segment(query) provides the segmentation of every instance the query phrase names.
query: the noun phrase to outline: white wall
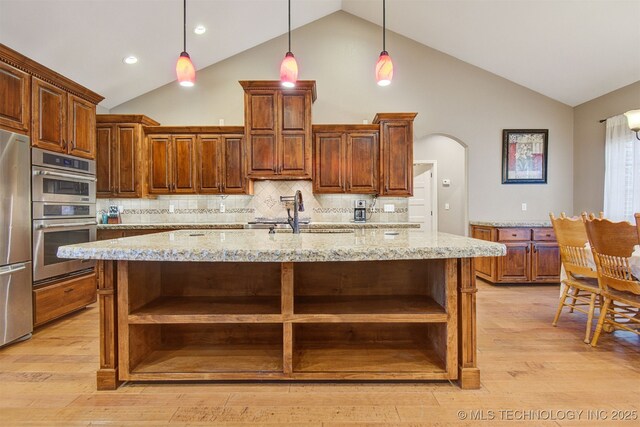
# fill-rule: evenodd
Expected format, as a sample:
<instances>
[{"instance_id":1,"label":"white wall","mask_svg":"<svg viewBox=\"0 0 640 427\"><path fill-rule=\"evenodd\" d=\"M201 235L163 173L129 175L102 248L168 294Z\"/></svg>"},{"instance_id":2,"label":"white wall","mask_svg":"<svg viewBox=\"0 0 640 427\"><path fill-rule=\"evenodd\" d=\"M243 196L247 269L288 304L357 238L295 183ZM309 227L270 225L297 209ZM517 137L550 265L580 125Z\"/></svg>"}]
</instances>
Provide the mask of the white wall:
<instances>
[{"instance_id":1,"label":"white wall","mask_svg":"<svg viewBox=\"0 0 640 427\"><path fill-rule=\"evenodd\" d=\"M467 204L467 183L465 157L465 147L457 141L444 135L431 135L415 141L414 148L414 158L422 160L436 160L438 167L437 185L438 209L438 230L442 232L465 235L468 227L466 222ZM442 183L443 179L449 179L451 184L445 187ZM445 204L449 204L449 210L445 210Z\"/></svg>"},{"instance_id":2,"label":"white wall","mask_svg":"<svg viewBox=\"0 0 640 427\"><path fill-rule=\"evenodd\" d=\"M414 129L416 141L430 134L444 134L453 136L469 145L469 218L477 220L546 218L549 211L572 211L573 195L573 108L392 32L387 33L387 48L395 64L394 82L389 86L381 89L374 82L374 66L380 51L381 28L341 11L302 27L292 32L292 48L300 67L300 79L313 79L317 81L318 98L313 107L313 123L362 123L363 119L371 120L377 112L418 112ZM248 79L278 79L279 64L286 50L286 37L281 36L198 72L196 86L191 89L182 88L175 83L164 86L112 109L111 113L143 113L166 125L217 124L219 118L225 118L225 124L243 124L243 92L237 81ZM548 185L501 185L501 131L506 128L549 128ZM528 202L529 211L520 211L520 202Z\"/></svg>"}]
</instances>

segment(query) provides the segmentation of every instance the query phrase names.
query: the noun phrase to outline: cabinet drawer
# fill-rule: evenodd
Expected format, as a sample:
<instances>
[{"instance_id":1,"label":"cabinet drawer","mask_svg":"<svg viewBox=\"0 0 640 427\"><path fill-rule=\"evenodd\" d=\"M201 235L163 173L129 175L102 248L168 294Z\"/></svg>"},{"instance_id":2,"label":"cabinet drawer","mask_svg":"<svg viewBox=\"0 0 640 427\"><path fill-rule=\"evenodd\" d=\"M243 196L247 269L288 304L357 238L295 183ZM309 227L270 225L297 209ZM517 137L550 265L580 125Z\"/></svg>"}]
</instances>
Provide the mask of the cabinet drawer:
<instances>
[{"instance_id":1,"label":"cabinet drawer","mask_svg":"<svg viewBox=\"0 0 640 427\"><path fill-rule=\"evenodd\" d=\"M536 228L538 229L533 229L533 240L538 241L556 241L556 237L554 232L552 228Z\"/></svg>"},{"instance_id":2,"label":"cabinet drawer","mask_svg":"<svg viewBox=\"0 0 640 427\"><path fill-rule=\"evenodd\" d=\"M34 326L38 326L49 321L84 307L96 301L96 273L71 278L58 283L40 288L34 290Z\"/></svg>"},{"instance_id":3,"label":"cabinet drawer","mask_svg":"<svg viewBox=\"0 0 640 427\"><path fill-rule=\"evenodd\" d=\"M498 241L519 241L530 240L531 236L531 229L527 228L505 228L501 229L498 229Z\"/></svg>"}]
</instances>

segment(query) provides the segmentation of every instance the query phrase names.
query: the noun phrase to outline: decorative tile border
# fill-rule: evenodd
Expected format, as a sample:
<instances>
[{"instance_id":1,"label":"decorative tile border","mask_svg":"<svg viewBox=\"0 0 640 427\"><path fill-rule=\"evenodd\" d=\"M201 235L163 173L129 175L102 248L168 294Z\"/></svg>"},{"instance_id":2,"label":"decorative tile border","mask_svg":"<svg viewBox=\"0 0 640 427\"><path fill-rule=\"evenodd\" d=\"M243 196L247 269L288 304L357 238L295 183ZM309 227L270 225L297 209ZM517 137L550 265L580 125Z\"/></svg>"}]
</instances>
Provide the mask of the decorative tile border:
<instances>
[{"instance_id":1,"label":"decorative tile border","mask_svg":"<svg viewBox=\"0 0 640 427\"><path fill-rule=\"evenodd\" d=\"M148 215L173 214L184 214L188 215L197 214L219 214L223 213L232 214L246 214L255 213L255 208L229 208L224 211L226 212L220 212L220 209L213 209L203 208L201 209L175 209L174 212L170 212L169 209L124 209L122 213L124 215ZM99 213L106 213L106 210L100 210Z\"/></svg>"},{"instance_id":2,"label":"decorative tile border","mask_svg":"<svg viewBox=\"0 0 640 427\"><path fill-rule=\"evenodd\" d=\"M349 214L353 213L353 208L346 208L314 208L312 212L319 214ZM376 214L381 213L394 213L403 214L408 213L408 208L396 208L394 212L384 212L384 208L375 208L373 209L367 208L367 214L372 213Z\"/></svg>"}]
</instances>

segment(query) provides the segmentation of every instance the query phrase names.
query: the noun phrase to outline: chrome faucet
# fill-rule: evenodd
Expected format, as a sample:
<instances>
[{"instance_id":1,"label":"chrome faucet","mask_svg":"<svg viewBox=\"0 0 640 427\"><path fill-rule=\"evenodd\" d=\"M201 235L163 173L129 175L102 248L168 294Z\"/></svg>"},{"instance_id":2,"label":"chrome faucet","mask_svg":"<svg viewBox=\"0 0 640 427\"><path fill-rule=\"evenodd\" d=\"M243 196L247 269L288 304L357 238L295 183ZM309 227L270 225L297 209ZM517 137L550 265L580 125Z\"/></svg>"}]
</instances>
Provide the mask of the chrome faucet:
<instances>
[{"instance_id":1,"label":"chrome faucet","mask_svg":"<svg viewBox=\"0 0 640 427\"><path fill-rule=\"evenodd\" d=\"M280 196L280 201L288 204L293 202L293 207L294 213L292 218L291 214L291 210L289 206L287 206L287 220L292 229L294 234L300 234L299 212L304 212L304 207L303 200L301 191L297 190L294 196Z\"/></svg>"}]
</instances>

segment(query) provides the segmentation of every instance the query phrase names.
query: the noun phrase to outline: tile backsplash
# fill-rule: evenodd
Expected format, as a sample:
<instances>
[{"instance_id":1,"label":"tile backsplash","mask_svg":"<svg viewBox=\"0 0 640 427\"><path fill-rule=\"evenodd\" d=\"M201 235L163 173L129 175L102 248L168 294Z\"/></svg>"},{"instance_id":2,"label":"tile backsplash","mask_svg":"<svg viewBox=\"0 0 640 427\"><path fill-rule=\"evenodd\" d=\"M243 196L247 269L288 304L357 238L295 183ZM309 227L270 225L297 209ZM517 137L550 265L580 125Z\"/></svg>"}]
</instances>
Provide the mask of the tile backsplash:
<instances>
[{"instance_id":1,"label":"tile backsplash","mask_svg":"<svg viewBox=\"0 0 640 427\"><path fill-rule=\"evenodd\" d=\"M408 198L378 198L373 209L369 209L374 199L371 195L313 195L311 181L254 181L254 196L234 195L225 196L213 195L174 195L160 196L156 199L98 199L97 210L102 213L107 211L109 205L123 206L124 210L121 216L124 223L245 223L257 217L286 217L286 210L284 204L280 202L280 196L294 195L296 190L300 190L303 196L305 211L300 213L301 218L310 218L312 222L347 222L353 219L353 204L356 199L366 199L371 222L408 222ZM383 213L383 204L395 204L395 213ZM221 213L221 204L225 206ZM169 212L172 205L174 212Z\"/></svg>"}]
</instances>

